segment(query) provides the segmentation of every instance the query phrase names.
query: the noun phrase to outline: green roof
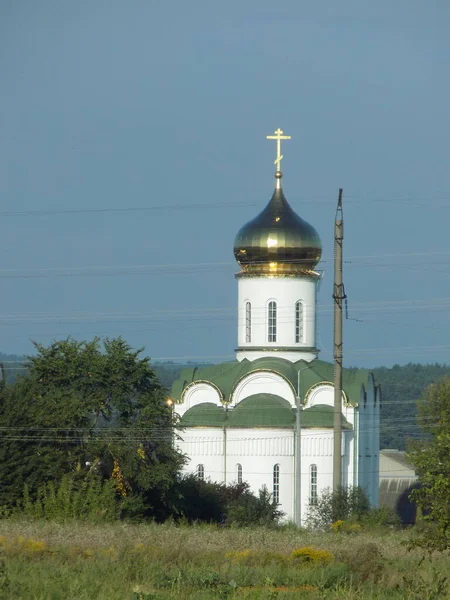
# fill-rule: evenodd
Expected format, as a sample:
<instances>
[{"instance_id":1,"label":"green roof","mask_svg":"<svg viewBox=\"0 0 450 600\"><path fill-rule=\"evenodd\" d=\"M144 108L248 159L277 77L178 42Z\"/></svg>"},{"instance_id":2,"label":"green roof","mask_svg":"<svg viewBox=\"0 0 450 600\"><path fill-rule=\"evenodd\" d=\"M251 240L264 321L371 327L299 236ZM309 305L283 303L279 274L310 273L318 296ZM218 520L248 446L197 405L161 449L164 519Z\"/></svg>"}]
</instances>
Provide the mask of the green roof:
<instances>
[{"instance_id":1,"label":"green roof","mask_svg":"<svg viewBox=\"0 0 450 600\"><path fill-rule=\"evenodd\" d=\"M202 403L191 408L183 415L180 421L181 427L210 427L243 428L257 427L278 428L294 428L296 418L295 411L285 399L273 394L260 393L248 397L243 400L233 409L211 403ZM325 405L316 405L301 411L301 428L332 428L334 416L333 406ZM351 425L342 414L342 429L352 429Z\"/></svg>"},{"instance_id":2,"label":"green roof","mask_svg":"<svg viewBox=\"0 0 450 600\"><path fill-rule=\"evenodd\" d=\"M301 414L301 426L305 428L329 428L334 426L334 407L329 405L319 404L303 410ZM352 429L351 425L341 413L341 424L343 429Z\"/></svg>"},{"instance_id":3,"label":"green roof","mask_svg":"<svg viewBox=\"0 0 450 600\"><path fill-rule=\"evenodd\" d=\"M223 407L215 405L214 403L202 403L191 408L183 415L180 421L180 425L183 427L197 426L210 427L220 427L224 425L226 420L226 414Z\"/></svg>"},{"instance_id":4,"label":"green roof","mask_svg":"<svg viewBox=\"0 0 450 600\"><path fill-rule=\"evenodd\" d=\"M171 394L174 399L180 401L184 390L188 385L197 381L211 382L219 389L225 402L229 402L235 387L242 378L255 371L265 370L277 373L287 380L296 394L297 390L298 373L300 372L300 397L304 398L309 389L315 384L327 381L332 383L334 379L334 365L317 359L310 362L301 360L294 363L282 358L274 357L264 357L251 361L245 359L241 361L235 361L207 366L186 368L181 371L180 376L173 384ZM350 403L355 404L360 403L361 389L363 385L367 387L371 371L364 369L343 369L343 389Z\"/></svg>"},{"instance_id":5,"label":"green roof","mask_svg":"<svg viewBox=\"0 0 450 600\"><path fill-rule=\"evenodd\" d=\"M248 397L241 401L229 414L228 427L287 427L292 428L295 422L295 414L289 402L282 398L276 395L265 393L259 393Z\"/></svg>"}]
</instances>

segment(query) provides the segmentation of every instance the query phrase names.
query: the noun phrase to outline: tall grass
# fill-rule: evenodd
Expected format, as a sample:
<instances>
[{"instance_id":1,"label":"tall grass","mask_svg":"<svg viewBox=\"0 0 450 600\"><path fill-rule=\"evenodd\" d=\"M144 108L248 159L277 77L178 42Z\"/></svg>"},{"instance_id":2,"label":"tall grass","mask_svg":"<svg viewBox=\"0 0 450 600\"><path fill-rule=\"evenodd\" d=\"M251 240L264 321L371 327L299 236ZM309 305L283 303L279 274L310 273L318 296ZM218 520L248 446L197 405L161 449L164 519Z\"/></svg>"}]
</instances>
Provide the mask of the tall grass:
<instances>
[{"instance_id":1,"label":"tall grass","mask_svg":"<svg viewBox=\"0 0 450 600\"><path fill-rule=\"evenodd\" d=\"M423 562L418 551L408 552L405 545L410 535L407 531L382 530L352 533L314 533L287 528L283 530L256 528L229 529L212 526L184 526L146 524L132 525L124 523L92 524L81 522L56 522L41 520L19 521L8 519L0 521L0 599L144 600L170 598L182 599L252 598L367 599L394 600L403 598L432 600L450 598L445 573L450 567L449 556L437 555L431 563Z\"/></svg>"}]
</instances>

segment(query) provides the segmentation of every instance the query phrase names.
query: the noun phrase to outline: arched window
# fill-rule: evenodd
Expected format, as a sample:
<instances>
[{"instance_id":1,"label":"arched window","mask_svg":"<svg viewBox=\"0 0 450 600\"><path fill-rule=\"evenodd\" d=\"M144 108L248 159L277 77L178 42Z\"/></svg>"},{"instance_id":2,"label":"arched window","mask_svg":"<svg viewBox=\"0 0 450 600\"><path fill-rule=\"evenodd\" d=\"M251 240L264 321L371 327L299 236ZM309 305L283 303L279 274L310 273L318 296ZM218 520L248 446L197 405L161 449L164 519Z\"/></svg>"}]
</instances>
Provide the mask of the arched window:
<instances>
[{"instance_id":1,"label":"arched window","mask_svg":"<svg viewBox=\"0 0 450 600\"><path fill-rule=\"evenodd\" d=\"M251 304L250 302L246 302L245 309L246 329L246 342L249 343L251 342Z\"/></svg>"},{"instance_id":2,"label":"arched window","mask_svg":"<svg viewBox=\"0 0 450 600\"><path fill-rule=\"evenodd\" d=\"M204 466L203 464L199 464L198 466L197 464L196 471L197 477L202 480L204 480Z\"/></svg>"},{"instance_id":3,"label":"arched window","mask_svg":"<svg viewBox=\"0 0 450 600\"><path fill-rule=\"evenodd\" d=\"M310 467L310 496L309 501L310 505L315 506L317 505L318 496L317 489L317 465L313 464Z\"/></svg>"},{"instance_id":4,"label":"arched window","mask_svg":"<svg viewBox=\"0 0 450 600\"><path fill-rule=\"evenodd\" d=\"M238 484L241 484L243 480L242 464L237 464L237 480Z\"/></svg>"},{"instance_id":5,"label":"arched window","mask_svg":"<svg viewBox=\"0 0 450 600\"><path fill-rule=\"evenodd\" d=\"M275 301L270 301L268 305L268 342L277 342L277 305Z\"/></svg>"},{"instance_id":6,"label":"arched window","mask_svg":"<svg viewBox=\"0 0 450 600\"><path fill-rule=\"evenodd\" d=\"M303 342L303 304L301 301L297 301L295 305L295 343L299 343Z\"/></svg>"},{"instance_id":7,"label":"arched window","mask_svg":"<svg viewBox=\"0 0 450 600\"><path fill-rule=\"evenodd\" d=\"M280 464L275 464L273 470L273 498L275 503L279 504L279 495L280 473Z\"/></svg>"}]
</instances>

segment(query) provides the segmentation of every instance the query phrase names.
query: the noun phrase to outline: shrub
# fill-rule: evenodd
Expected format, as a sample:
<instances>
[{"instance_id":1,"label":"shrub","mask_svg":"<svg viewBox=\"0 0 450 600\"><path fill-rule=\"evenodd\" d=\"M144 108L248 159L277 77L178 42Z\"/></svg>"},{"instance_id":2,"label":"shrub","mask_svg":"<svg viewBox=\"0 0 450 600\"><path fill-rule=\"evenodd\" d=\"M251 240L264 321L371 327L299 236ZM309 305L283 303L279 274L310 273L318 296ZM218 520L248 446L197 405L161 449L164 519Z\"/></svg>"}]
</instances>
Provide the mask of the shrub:
<instances>
[{"instance_id":1,"label":"shrub","mask_svg":"<svg viewBox=\"0 0 450 600\"><path fill-rule=\"evenodd\" d=\"M325 549L318 549L311 546L299 548L292 550L290 557L295 561L309 563L320 563L322 564L331 562L333 559L332 553Z\"/></svg>"},{"instance_id":2,"label":"shrub","mask_svg":"<svg viewBox=\"0 0 450 600\"><path fill-rule=\"evenodd\" d=\"M194 475L186 475L179 478L174 491L176 498L174 504L175 519L184 519L189 523L199 522L214 523L219 523L224 521L226 506L226 493L224 485L201 479Z\"/></svg>"},{"instance_id":3,"label":"shrub","mask_svg":"<svg viewBox=\"0 0 450 600\"><path fill-rule=\"evenodd\" d=\"M229 525L244 526L272 526L278 523L283 514L278 508L278 506L264 485L259 492L258 498L247 489L238 497L227 505L227 516L226 523Z\"/></svg>"},{"instance_id":4,"label":"shrub","mask_svg":"<svg viewBox=\"0 0 450 600\"><path fill-rule=\"evenodd\" d=\"M339 533L343 533L352 534L359 533L362 528L360 524L356 522L339 520L331 524L330 528L332 532Z\"/></svg>"},{"instance_id":5,"label":"shrub","mask_svg":"<svg viewBox=\"0 0 450 600\"><path fill-rule=\"evenodd\" d=\"M361 522L364 527L373 527L384 526L401 527L401 520L399 516L396 511L390 508L386 507L381 507L379 508L372 508L367 512L361 516Z\"/></svg>"},{"instance_id":6,"label":"shrub","mask_svg":"<svg viewBox=\"0 0 450 600\"><path fill-rule=\"evenodd\" d=\"M448 576L437 569L433 563L432 559L426 560L422 558L419 563L418 568L404 577L402 584L396 587L401 592L403 596L411 600L440 600L448 597L450 591L449 580Z\"/></svg>"},{"instance_id":7,"label":"shrub","mask_svg":"<svg viewBox=\"0 0 450 600\"><path fill-rule=\"evenodd\" d=\"M321 493L315 506L310 506L307 515L307 523L310 528L326 528L337 521L356 520L360 520L363 515L368 513L370 509L370 504L366 494L361 487L342 487L337 490L326 489Z\"/></svg>"},{"instance_id":8,"label":"shrub","mask_svg":"<svg viewBox=\"0 0 450 600\"><path fill-rule=\"evenodd\" d=\"M39 486L36 499L32 500L29 494L27 485L25 485L21 504L18 511L27 516L33 518L60 519L73 518L91 520L109 521L118 518L120 514L120 503L118 502L114 485L111 481L102 481L98 475L90 474L83 479L69 474L64 476L58 486L51 481Z\"/></svg>"},{"instance_id":9,"label":"shrub","mask_svg":"<svg viewBox=\"0 0 450 600\"><path fill-rule=\"evenodd\" d=\"M343 549L338 553L337 558L348 566L351 572L358 576L363 581L369 579L378 580L384 567L383 559L381 551L375 543L369 542L350 547Z\"/></svg>"},{"instance_id":10,"label":"shrub","mask_svg":"<svg viewBox=\"0 0 450 600\"><path fill-rule=\"evenodd\" d=\"M285 555L277 552L267 551L256 551L248 549L237 551L233 551L225 554L226 559L235 564L241 564L247 566L265 566L273 564L284 565L288 563L288 557Z\"/></svg>"}]
</instances>

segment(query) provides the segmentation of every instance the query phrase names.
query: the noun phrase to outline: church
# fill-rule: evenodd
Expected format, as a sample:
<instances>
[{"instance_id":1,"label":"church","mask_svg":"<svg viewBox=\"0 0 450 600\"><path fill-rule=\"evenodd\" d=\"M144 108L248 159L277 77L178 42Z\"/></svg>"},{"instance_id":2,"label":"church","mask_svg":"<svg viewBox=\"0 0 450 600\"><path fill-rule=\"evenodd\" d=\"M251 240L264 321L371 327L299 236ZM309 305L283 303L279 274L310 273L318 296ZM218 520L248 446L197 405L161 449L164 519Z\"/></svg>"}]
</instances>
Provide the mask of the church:
<instances>
[{"instance_id":1,"label":"church","mask_svg":"<svg viewBox=\"0 0 450 600\"><path fill-rule=\"evenodd\" d=\"M236 360L220 364L185 368L173 385L171 394L181 427L178 448L190 458L184 471L215 482L232 483L247 482L255 494L265 485L288 520L304 524L309 506L316 504L322 491L333 486L334 365L319 359L317 343L317 289L321 276L316 269L322 254L320 237L316 229L294 212L283 193L281 165L281 141L289 138L279 128L271 138L277 142L275 186L271 199L262 211L238 231L234 243L234 255L239 267L236 277L238 291ZM343 369L341 423L342 427L341 470L343 486L360 486L365 489L372 505L378 506L380 391L370 371L363 369Z\"/></svg>"}]
</instances>

